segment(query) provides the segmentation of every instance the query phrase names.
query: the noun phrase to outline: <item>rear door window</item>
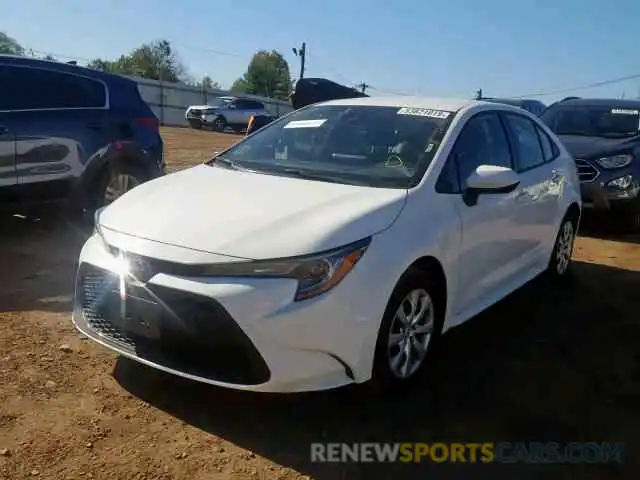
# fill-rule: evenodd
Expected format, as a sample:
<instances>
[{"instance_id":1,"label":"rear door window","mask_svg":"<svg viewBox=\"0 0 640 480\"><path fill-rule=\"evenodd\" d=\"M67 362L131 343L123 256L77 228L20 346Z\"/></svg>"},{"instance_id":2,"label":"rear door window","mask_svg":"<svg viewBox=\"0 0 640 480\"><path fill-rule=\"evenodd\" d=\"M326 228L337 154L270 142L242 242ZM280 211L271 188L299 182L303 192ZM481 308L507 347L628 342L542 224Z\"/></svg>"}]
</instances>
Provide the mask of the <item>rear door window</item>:
<instances>
[{"instance_id":1,"label":"rear door window","mask_svg":"<svg viewBox=\"0 0 640 480\"><path fill-rule=\"evenodd\" d=\"M504 115L510 131L515 152L516 169L519 173L539 166L545 163L545 159L538 134L535 126L532 121L523 116L509 113Z\"/></svg>"}]
</instances>

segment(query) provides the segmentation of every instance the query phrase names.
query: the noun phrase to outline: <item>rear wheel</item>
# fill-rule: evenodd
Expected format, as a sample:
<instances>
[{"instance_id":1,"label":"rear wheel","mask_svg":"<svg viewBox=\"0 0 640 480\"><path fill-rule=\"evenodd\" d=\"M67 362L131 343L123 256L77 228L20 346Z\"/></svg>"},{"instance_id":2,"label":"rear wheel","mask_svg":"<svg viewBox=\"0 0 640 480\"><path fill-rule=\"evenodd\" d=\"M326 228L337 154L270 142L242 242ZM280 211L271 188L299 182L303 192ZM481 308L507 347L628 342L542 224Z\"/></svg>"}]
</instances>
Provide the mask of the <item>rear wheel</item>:
<instances>
[{"instance_id":1,"label":"rear wheel","mask_svg":"<svg viewBox=\"0 0 640 480\"><path fill-rule=\"evenodd\" d=\"M567 215L562 221L558 232L550 260L548 265L547 272L551 278L558 279L568 277L571 271L573 248L577 231L577 220Z\"/></svg>"},{"instance_id":2,"label":"rear wheel","mask_svg":"<svg viewBox=\"0 0 640 480\"><path fill-rule=\"evenodd\" d=\"M113 164L104 172L98 184L98 188L95 194L95 208L99 208L110 204L129 191L147 180L147 176L142 169L132 164Z\"/></svg>"}]
</instances>

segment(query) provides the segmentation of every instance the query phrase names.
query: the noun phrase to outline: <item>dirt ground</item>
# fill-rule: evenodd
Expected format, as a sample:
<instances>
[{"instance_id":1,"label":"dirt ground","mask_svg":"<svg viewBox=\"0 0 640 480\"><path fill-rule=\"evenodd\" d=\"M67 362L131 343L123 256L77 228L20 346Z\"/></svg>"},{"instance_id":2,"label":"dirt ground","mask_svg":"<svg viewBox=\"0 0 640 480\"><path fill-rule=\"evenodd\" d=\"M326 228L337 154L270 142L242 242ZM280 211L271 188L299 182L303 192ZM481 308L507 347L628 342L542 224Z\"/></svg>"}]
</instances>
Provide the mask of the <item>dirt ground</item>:
<instances>
[{"instance_id":1,"label":"dirt ground","mask_svg":"<svg viewBox=\"0 0 640 480\"><path fill-rule=\"evenodd\" d=\"M70 311L74 266L86 233L58 216L40 219L0 218L0 478L93 479L349 479L427 478L429 472L436 478L556 478L639 478L640 428L640 238L627 236L616 237L587 219L575 249L576 275L573 285L553 290L536 281L445 337L442 363L427 385L397 396L377 398L353 388L306 395L264 395L224 390L184 381L118 358L105 349L80 338L71 326ZM443 441L559 441L626 442L629 455L624 465L415 465L319 464L309 462L310 443L331 441ZM200 162L238 138L232 135L164 128L169 170L176 170Z\"/></svg>"}]
</instances>

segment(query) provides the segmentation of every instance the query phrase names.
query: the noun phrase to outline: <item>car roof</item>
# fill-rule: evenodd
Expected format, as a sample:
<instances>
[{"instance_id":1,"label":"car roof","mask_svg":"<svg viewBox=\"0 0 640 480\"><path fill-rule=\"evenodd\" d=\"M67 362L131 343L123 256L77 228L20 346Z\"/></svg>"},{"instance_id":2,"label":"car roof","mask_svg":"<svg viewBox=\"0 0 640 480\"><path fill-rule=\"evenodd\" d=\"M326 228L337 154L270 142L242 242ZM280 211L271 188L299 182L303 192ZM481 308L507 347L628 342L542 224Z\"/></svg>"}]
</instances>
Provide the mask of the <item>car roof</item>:
<instances>
[{"instance_id":1,"label":"car roof","mask_svg":"<svg viewBox=\"0 0 640 480\"><path fill-rule=\"evenodd\" d=\"M489 105L489 102L462 99L414 96L380 96L378 97L372 97L341 99L333 100L322 102L316 105L355 106L399 107L422 108L437 110L452 111L456 111L478 105Z\"/></svg>"},{"instance_id":2,"label":"car roof","mask_svg":"<svg viewBox=\"0 0 640 480\"><path fill-rule=\"evenodd\" d=\"M483 98L484 102L485 101L496 103L502 103L519 106L534 103L544 106L544 103L538 100L532 99L520 99L498 98Z\"/></svg>"},{"instance_id":3,"label":"car roof","mask_svg":"<svg viewBox=\"0 0 640 480\"><path fill-rule=\"evenodd\" d=\"M558 102L553 106L575 106L606 107L610 107L628 109L640 109L640 100L626 99L617 99L595 98L577 98Z\"/></svg>"},{"instance_id":4,"label":"car roof","mask_svg":"<svg viewBox=\"0 0 640 480\"><path fill-rule=\"evenodd\" d=\"M15 66L26 66L52 70L67 73L86 76L107 82L111 81L130 82L135 83L135 81L124 76L112 73L104 72L90 68L52 60L46 60L12 55L0 54L0 63L4 63Z\"/></svg>"}]
</instances>

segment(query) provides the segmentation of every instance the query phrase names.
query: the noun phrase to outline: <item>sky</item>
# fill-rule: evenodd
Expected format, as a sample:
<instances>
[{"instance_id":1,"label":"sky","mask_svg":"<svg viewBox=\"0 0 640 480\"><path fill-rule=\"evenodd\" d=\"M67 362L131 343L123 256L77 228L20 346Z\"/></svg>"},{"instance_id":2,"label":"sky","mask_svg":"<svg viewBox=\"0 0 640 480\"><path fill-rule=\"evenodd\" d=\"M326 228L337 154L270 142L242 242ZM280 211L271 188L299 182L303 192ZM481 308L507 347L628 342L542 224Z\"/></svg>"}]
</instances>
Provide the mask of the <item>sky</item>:
<instances>
[{"instance_id":1,"label":"sky","mask_svg":"<svg viewBox=\"0 0 640 480\"><path fill-rule=\"evenodd\" d=\"M22 0L3 10L0 29L28 48L64 59L114 58L154 39L168 39L193 77L209 76L226 87L244 73L253 53L261 49L280 51L289 63L293 78L299 75L300 62L291 49L307 42L306 77L321 76L349 85L365 82L371 86L370 94L403 94L471 98L480 87L485 96L502 97L524 96L552 92L558 93L533 97L548 103L566 96L639 98L640 94L640 39L637 33L640 20L640 2L632 0L540 0L534 1L516 0L455 1L403 0L370 1L352 0L288 0L227 2L208 0L56 0ZM637 78L613 84L573 91L569 89L638 74Z\"/></svg>"}]
</instances>

